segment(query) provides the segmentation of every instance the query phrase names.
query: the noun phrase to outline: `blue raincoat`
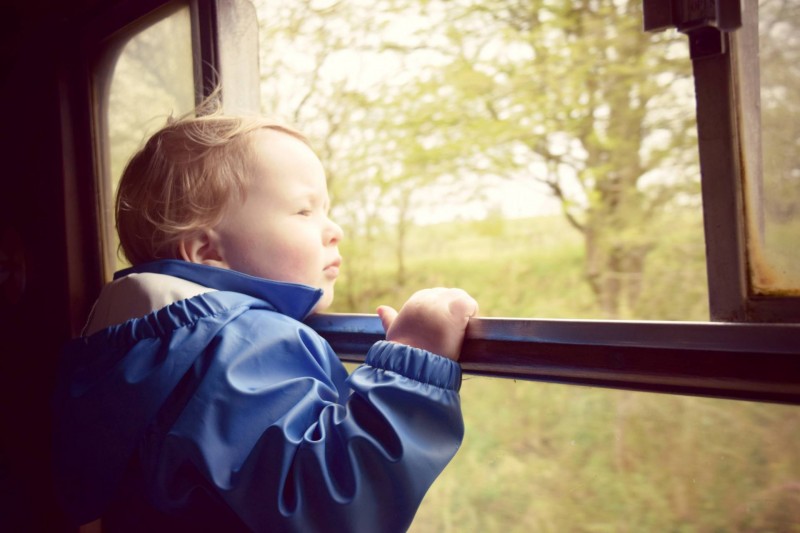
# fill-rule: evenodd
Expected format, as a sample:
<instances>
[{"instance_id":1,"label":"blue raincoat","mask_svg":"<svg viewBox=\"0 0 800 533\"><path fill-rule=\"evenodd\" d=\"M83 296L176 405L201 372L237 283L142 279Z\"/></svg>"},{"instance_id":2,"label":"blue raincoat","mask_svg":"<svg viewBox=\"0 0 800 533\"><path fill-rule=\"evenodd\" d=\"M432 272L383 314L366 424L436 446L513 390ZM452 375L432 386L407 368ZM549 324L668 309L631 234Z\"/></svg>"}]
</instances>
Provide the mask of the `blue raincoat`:
<instances>
[{"instance_id":1,"label":"blue raincoat","mask_svg":"<svg viewBox=\"0 0 800 533\"><path fill-rule=\"evenodd\" d=\"M115 309L137 306L158 291L153 310L108 326L69 342L63 353L55 402L54 460L59 499L78 524L102 517L107 530L328 531L402 531L408 528L426 491L456 452L464 435L459 396L461 374L459 364L426 351L384 341L375 343L363 364L349 375L325 340L301 322L313 308L323 291L306 286L271 281L228 270L168 259L119 272L109 287L132 280L158 278L159 290L102 294L98 305L113 313ZM194 287L187 298L161 290L173 281Z\"/></svg>"}]
</instances>

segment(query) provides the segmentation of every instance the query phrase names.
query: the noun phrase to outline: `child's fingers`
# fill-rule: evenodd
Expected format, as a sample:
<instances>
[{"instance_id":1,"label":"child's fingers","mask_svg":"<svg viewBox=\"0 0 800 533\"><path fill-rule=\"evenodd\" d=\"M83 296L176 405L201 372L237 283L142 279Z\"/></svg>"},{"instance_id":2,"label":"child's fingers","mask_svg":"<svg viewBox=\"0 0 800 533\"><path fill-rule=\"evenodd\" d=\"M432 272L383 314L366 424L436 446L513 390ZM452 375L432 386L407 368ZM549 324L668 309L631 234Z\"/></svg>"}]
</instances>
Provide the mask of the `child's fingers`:
<instances>
[{"instance_id":1,"label":"child's fingers","mask_svg":"<svg viewBox=\"0 0 800 533\"><path fill-rule=\"evenodd\" d=\"M392 324L398 315L398 312L393 308L389 306L384 305L377 307L377 313L380 319L385 332L388 332Z\"/></svg>"},{"instance_id":2,"label":"child's fingers","mask_svg":"<svg viewBox=\"0 0 800 533\"><path fill-rule=\"evenodd\" d=\"M478 304L476 300L471 297L465 292L464 295L451 301L448 307L451 314L458 317L468 317L466 318L477 316L478 312Z\"/></svg>"}]
</instances>

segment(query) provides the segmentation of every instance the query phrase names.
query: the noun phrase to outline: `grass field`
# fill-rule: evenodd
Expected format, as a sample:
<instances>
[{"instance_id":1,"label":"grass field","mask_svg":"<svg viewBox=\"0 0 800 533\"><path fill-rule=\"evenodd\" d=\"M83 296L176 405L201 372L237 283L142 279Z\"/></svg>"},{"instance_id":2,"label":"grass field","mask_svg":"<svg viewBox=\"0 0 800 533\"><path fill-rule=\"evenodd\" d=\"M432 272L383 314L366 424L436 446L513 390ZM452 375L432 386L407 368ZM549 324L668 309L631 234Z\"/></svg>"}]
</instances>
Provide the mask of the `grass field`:
<instances>
[{"instance_id":1,"label":"grass field","mask_svg":"<svg viewBox=\"0 0 800 533\"><path fill-rule=\"evenodd\" d=\"M480 303L482 316L513 317L604 319L583 273L584 251L583 237L560 216L552 216L512 220L494 219L479 221L464 221L410 228L405 255L405 281L398 284L396 252L389 237L374 237L370 240L346 237L342 245L345 265L332 312L373 312L378 304L400 305L417 289L433 286L458 286L470 292ZM675 220L659 238L659 246L651 252L644 273L642 303L622 318L668 320L708 320L704 246L699 218L683 215Z\"/></svg>"}]
</instances>

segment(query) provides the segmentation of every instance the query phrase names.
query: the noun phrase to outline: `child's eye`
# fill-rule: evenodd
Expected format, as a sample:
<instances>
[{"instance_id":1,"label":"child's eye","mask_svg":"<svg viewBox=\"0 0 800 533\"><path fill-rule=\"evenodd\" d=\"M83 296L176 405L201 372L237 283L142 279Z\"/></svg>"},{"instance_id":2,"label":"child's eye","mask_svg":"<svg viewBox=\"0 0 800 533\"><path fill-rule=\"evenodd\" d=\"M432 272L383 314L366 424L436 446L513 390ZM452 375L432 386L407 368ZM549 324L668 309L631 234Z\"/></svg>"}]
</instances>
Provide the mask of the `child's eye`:
<instances>
[{"instance_id":1,"label":"child's eye","mask_svg":"<svg viewBox=\"0 0 800 533\"><path fill-rule=\"evenodd\" d=\"M312 214L312 210L310 209L302 209L296 213L302 216L309 216Z\"/></svg>"}]
</instances>

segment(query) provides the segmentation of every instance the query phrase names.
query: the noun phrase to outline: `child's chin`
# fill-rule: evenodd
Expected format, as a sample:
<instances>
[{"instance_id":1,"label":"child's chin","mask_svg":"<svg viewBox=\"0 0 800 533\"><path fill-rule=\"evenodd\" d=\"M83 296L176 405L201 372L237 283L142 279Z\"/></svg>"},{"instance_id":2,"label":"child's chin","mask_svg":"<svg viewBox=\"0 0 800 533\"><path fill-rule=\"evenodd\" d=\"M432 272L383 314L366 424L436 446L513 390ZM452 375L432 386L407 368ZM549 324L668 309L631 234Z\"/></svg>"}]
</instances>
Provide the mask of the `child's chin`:
<instances>
[{"instance_id":1,"label":"child's chin","mask_svg":"<svg viewBox=\"0 0 800 533\"><path fill-rule=\"evenodd\" d=\"M321 313L325 311L332 305L333 301L333 295L328 296L329 292L326 290L322 297L315 307L313 308L312 313Z\"/></svg>"}]
</instances>

